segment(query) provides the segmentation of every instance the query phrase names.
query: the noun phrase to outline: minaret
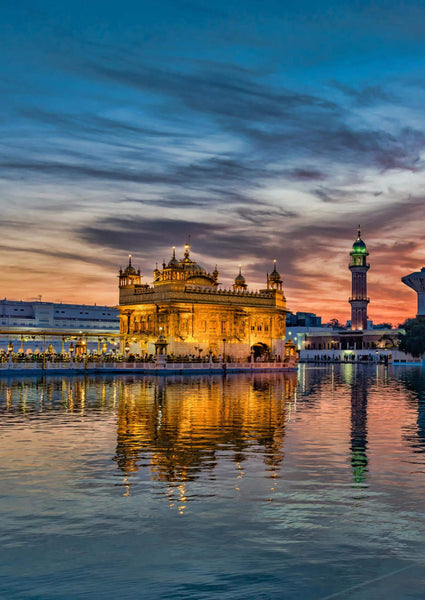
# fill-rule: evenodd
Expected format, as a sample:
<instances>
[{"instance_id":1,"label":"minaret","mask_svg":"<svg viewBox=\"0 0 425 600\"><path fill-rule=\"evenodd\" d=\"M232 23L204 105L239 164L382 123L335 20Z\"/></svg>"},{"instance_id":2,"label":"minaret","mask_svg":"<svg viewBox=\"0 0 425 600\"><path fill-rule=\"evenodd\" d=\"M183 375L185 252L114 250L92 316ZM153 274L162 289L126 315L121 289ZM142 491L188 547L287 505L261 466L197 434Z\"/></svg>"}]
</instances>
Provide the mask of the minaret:
<instances>
[{"instance_id":1,"label":"minaret","mask_svg":"<svg viewBox=\"0 0 425 600\"><path fill-rule=\"evenodd\" d=\"M350 254L351 260L349 267L352 274L352 295L349 301L351 305L351 330L367 330L367 308L369 301L367 294L367 272L371 266L366 262L368 254L366 245L361 238L360 226L359 225L357 238L354 243Z\"/></svg>"}]
</instances>

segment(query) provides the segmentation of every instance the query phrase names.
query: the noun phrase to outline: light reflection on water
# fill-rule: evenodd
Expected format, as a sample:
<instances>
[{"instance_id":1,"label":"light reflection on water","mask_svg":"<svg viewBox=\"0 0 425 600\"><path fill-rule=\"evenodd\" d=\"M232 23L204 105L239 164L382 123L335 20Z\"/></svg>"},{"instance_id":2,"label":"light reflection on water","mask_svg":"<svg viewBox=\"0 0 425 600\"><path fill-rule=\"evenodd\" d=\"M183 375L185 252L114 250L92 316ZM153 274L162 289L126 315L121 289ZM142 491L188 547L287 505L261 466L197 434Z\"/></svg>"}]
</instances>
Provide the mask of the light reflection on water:
<instances>
[{"instance_id":1,"label":"light reflection on water","mask_svg":"<svg viewBox=\"0 0 425 600\"><path fill-rule=\"evenodd\" d=\"M425 378L421 368L345 365L321 368L301 367L299 373L153 378L140 376L0 379L0 596L9 599L159 598L265 598L422 598L425 579L422 574L425 548Z\"/></svg>"}]
</instances>

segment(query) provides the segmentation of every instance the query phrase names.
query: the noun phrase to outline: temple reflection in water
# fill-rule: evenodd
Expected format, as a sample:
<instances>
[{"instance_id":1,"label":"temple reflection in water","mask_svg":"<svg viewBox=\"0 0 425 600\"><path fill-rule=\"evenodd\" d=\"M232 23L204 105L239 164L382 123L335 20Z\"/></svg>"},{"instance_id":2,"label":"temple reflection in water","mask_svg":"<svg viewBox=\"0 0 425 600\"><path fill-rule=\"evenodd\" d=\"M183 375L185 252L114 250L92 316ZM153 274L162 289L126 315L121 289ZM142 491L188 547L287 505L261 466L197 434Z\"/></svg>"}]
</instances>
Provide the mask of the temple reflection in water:
<instances>
[{"instance_id":1,"label":"temple reflection in water","mask_svg":"<svg viewBox=\"0 0 425 600\"><path fill-rule=\"evenodd\" d=\"M66 414L68 419L85 419L93 428L107 427L111 434L110 459L114 461L121 484L128 486L147 479L168 484L177 489L179 485L201 478L214 479L223 456L235 466L236 474L261 466L267 477L274 478L282 473L286 436L302 444L319 442L320 428L315 429L318 417L322 413L324 397L332 400L326 407L326 418L339 419L339 445L346 457L346 470L355 486L367 484L369 463L368 429L370 402L376 402L376 394L394 393L394 381L385 367L372 368L353 365L344 365L325 369L300 367L299 380L296 373L261 373L230 376L196 376L144 377L129 375L121 377L108 376L26 378L0 379L1 427L19 424L25 419L63 422ZM425 387L423 373L413 370L399 376L410 420L403 430L403 442L415 452L425 452ZM373 417L375 432L385 415L381 413ZM323 466L331 455L329 448L323 455ZM321 440L326 447L329 440Z\"/></svg>"},{"instance_id":2,"label":"temple reflection in water","mask_svg":"<svg viewBox=\"0 0 425 600\"><path fill-rule=\"evenodd\" d=\"M117 408L118 420L117 449L115 459L120 469L128 476L138 471L141 465L148 466L153 478L161 481L182 482L196 479L202 471L212 474L217 462L217 453L221 451L231 452L235 463L242 464L251 446L261 447L265 464L273 471L283 458L283 441L285 429L285 404L294 400L297 379L294 373L269 376L254 375L247 386L245 377L231 381L221 378L202 378L182 379L179 386L170 385L169 381L159 380L147 383L143 382L132 388L124 388Z\"/></svg>"}]
</instances>

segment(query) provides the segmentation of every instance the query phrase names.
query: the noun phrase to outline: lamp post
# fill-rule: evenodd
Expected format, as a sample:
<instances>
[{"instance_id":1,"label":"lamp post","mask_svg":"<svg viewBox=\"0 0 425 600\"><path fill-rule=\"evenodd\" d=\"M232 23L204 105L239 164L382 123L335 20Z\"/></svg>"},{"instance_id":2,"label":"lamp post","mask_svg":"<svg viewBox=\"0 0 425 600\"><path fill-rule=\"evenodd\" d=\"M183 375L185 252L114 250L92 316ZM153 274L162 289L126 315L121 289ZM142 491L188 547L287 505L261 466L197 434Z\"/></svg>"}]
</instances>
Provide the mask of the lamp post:
<instances>
[{"instance_id":1,"label":"lamp post","mask_svg":"<svg viewBox=\"0 0 425 600\"><path fill-rule=\"evenodd\" d=\"M42 369L45 370L46 366L46 338L47 337L43 336L43 356Z\"/></svg>"},{"instance_id":2,"label":"lamp post","mask_svg":"<svg viewBox=\"0 0 425 600\"><path fill-rule=\"evenodd\" d=\"M7 347L7 351L8 361L10 365L12 362L13 345L12 341L9 341L9 343Z\"/></svg>"},{"instance_id":3,"label":"lamp post","mask_svg":"<svg viewBox=\"0 0 425 600\"><path fill-rule=\"evenodd\" d=\"M74 364L73 363L73 354L75 349L73 344L71 340L71 342L69 347L70 361L70 365Z\"/></svg>"},{"instance_id":4,"label":"lamp post","mask_svg":"<svg viewBox=\"0 0 425 600\"><path fill-rule=\"evenodd\" d=\"M226 338L223 338L223 362L226 362L225 348L226 342Z\"/></svg>"},{"instance_id":5,"label":"lamp post","mask_svg":"<svg viewBox=\"0 0 425 600\"><path fill-rule=\"evenodd\" d=\"M82 341L83 346L84 360L84 366L86 370L88 367L88 355L87 340L87 336L86 339Z\"/></svg>"}]
</instances>

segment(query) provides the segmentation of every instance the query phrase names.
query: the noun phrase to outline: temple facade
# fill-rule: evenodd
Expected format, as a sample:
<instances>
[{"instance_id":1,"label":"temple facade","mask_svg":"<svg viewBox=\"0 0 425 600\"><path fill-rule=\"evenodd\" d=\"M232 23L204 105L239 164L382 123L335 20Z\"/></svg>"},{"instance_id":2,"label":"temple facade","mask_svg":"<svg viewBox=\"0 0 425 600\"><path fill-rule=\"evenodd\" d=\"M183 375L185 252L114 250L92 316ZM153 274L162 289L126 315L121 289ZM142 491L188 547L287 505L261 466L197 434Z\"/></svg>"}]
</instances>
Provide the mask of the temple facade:
<instances>
[{"instance_id":1,"label":"temple facade","mask_svg":"<svg viewBox=\"0 0 425 600\"><path fill-rule=\"evenodd\" d=\"M190 245L185 244L183 258L178 259L174 248L169 263L164 262L161 269L155 267L152 283L142 283L142 273L132 265L131 255L127 267L119 272L119 297L120 329L124 353L147 355L154 353L154 345L159 336L164 336L167 342L167 353L174 356L191 355L204 358L211 354L217 357L229 357L237 359L283 357L285 340L286 301L282 288L282 280L274 262L274 269L266 278L266 287L258 291L249 291L240 267L231 289L221 289L218 279L219 273L216 267L210 274L190 256Z\"/></svg>"}]
</instances>

